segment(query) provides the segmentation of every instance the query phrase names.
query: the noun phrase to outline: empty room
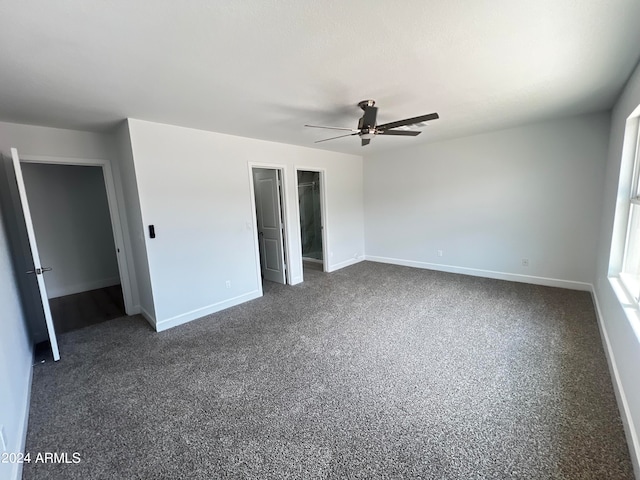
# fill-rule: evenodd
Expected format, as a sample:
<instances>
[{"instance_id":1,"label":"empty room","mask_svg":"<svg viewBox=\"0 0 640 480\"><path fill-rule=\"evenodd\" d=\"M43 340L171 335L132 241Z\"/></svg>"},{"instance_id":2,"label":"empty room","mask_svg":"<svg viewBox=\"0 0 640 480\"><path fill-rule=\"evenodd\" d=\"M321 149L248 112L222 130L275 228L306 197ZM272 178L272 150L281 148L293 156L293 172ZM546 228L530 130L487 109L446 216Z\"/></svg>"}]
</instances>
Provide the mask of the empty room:
<instances>
[{"instance_id":1,"label":"empty room","mask_svg":"<svg viewBox=\"0 0 640 480\"><path fill-rule=\"evenodd\" d=\"M0 306L0 479L414 478L419 479L640 479L640 3L635 0L328 2L192 1L26 2L0 2Z\"/></svg>"}]
</instances>

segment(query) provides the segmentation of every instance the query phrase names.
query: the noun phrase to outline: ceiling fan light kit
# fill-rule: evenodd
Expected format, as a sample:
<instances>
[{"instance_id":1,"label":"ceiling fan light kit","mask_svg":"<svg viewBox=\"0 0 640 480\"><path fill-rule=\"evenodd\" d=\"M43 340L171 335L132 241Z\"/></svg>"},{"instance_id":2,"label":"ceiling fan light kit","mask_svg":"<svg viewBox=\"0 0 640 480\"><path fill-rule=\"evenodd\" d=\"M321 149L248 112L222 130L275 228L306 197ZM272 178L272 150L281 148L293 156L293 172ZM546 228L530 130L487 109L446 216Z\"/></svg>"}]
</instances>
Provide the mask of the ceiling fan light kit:
<instances>
[{"instance_id":1,"label":"ceiling fan light kit","mask_svg":"<svg viewBox=\"0 0 640 480\"><path fill-rule=\"evenodd\" d=\"M358 129L353 129L342 127L338 127L311 125L304 125L308 127L348 131L353 132L347 134L316 141L318 143L345 137L358 135L361 139L361 146L367 146L373 138L378 135L411 136L416 136L420 134L420 131L407 129L408 126L415 125L424 126L423 122L438 119L439 115L434 113L392 122L380 125L376 124L377 111L378 109L375 105L375 101L370 99L359 102L358 105L364 112L363 116L358 120Z\"/></svg>"}]
</instances>

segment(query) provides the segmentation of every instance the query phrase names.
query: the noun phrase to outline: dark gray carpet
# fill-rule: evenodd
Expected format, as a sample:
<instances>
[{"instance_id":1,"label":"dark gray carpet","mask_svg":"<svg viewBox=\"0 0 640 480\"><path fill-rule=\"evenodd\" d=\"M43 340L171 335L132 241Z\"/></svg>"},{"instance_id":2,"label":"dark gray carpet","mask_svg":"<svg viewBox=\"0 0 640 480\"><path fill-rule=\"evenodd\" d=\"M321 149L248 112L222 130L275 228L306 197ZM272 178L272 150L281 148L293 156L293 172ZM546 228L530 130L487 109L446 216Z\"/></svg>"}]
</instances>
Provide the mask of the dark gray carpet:
<instances>
[{"instance_id":1,"label":"dark gray carpet","mask_svg":"<svg viewBox=\"0 0 640 480\"><path fill-rule=\"evenodd\" d=\"M558 289L364 262L331 274L307 270L305 283L291 288L265 282L265 297L156 335L141 318L119 318L60 336L61 361L35 367L27 447L28 452L80 452L82 461L74 465L29 464L24 466L25 479L391 478L468 479L520 478L631 479L633 474L589 293Z\"/></svg>"}]
</instances>

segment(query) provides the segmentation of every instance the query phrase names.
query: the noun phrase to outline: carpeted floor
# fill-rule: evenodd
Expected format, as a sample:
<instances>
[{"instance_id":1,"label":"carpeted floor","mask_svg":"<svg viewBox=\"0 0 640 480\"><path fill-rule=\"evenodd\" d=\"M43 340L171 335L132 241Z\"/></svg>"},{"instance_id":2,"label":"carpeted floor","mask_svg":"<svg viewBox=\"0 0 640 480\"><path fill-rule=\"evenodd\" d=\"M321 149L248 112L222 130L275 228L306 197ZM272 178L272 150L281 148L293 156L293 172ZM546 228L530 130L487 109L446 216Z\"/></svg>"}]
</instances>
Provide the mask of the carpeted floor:
<instances>
[{"instance_id":1,"label":"carpeted floor","mask_svg":"<svg viewBox=\"0 0 640 480\"><path fill-rule=\"evenodd\" d=\"M60 336L61 362L35 366L27 446L30 453L53 451L81 454L79 464L27 464L24 469L24 479L54 479L371 478L477 479L513 478L632 479L632 469L589 293L364 262L331 274L307 270L304 283L293 288L265 282L265 297L156 335L142 318L119 318Z\"/></svg>"}]
</instances>

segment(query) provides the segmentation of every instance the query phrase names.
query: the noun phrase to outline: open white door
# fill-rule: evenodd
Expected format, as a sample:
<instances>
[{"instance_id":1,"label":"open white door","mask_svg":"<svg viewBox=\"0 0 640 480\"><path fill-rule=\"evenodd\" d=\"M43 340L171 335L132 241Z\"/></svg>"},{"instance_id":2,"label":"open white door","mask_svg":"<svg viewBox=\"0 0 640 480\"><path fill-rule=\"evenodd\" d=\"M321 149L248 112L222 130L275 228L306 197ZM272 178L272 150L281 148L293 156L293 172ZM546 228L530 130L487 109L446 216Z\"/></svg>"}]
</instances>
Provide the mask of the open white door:
<instances>
[{"instance_id":1,"label":"open white door","mask_svg":"<svg viewBox=\"0 0 640 480\"><path fill-rule=\"evenodd\" d=\"M33 260L33 269L24 273L36 275L38 285L48 333L53 355L54 361L58 361L60 358L57 340L54 327L44 280L44 272L52 270L41 265L31 216L19 157L17 149L12 148L11 151L19 195L25 221L29 243Z\"/></svg>"},{"instance_id":2,"label":"open white door","mask_svg":"<svg viewBox=\"0 0 640 480\"><path fill-rule=\"evenodd\" d=\"M286 284L283 240L283 226L281 210L281 201L279 175L279 171L274 169L260 169L253 170L259 243L261 267L264 279L283 284Z\"/></svg>"}]
</instances>

